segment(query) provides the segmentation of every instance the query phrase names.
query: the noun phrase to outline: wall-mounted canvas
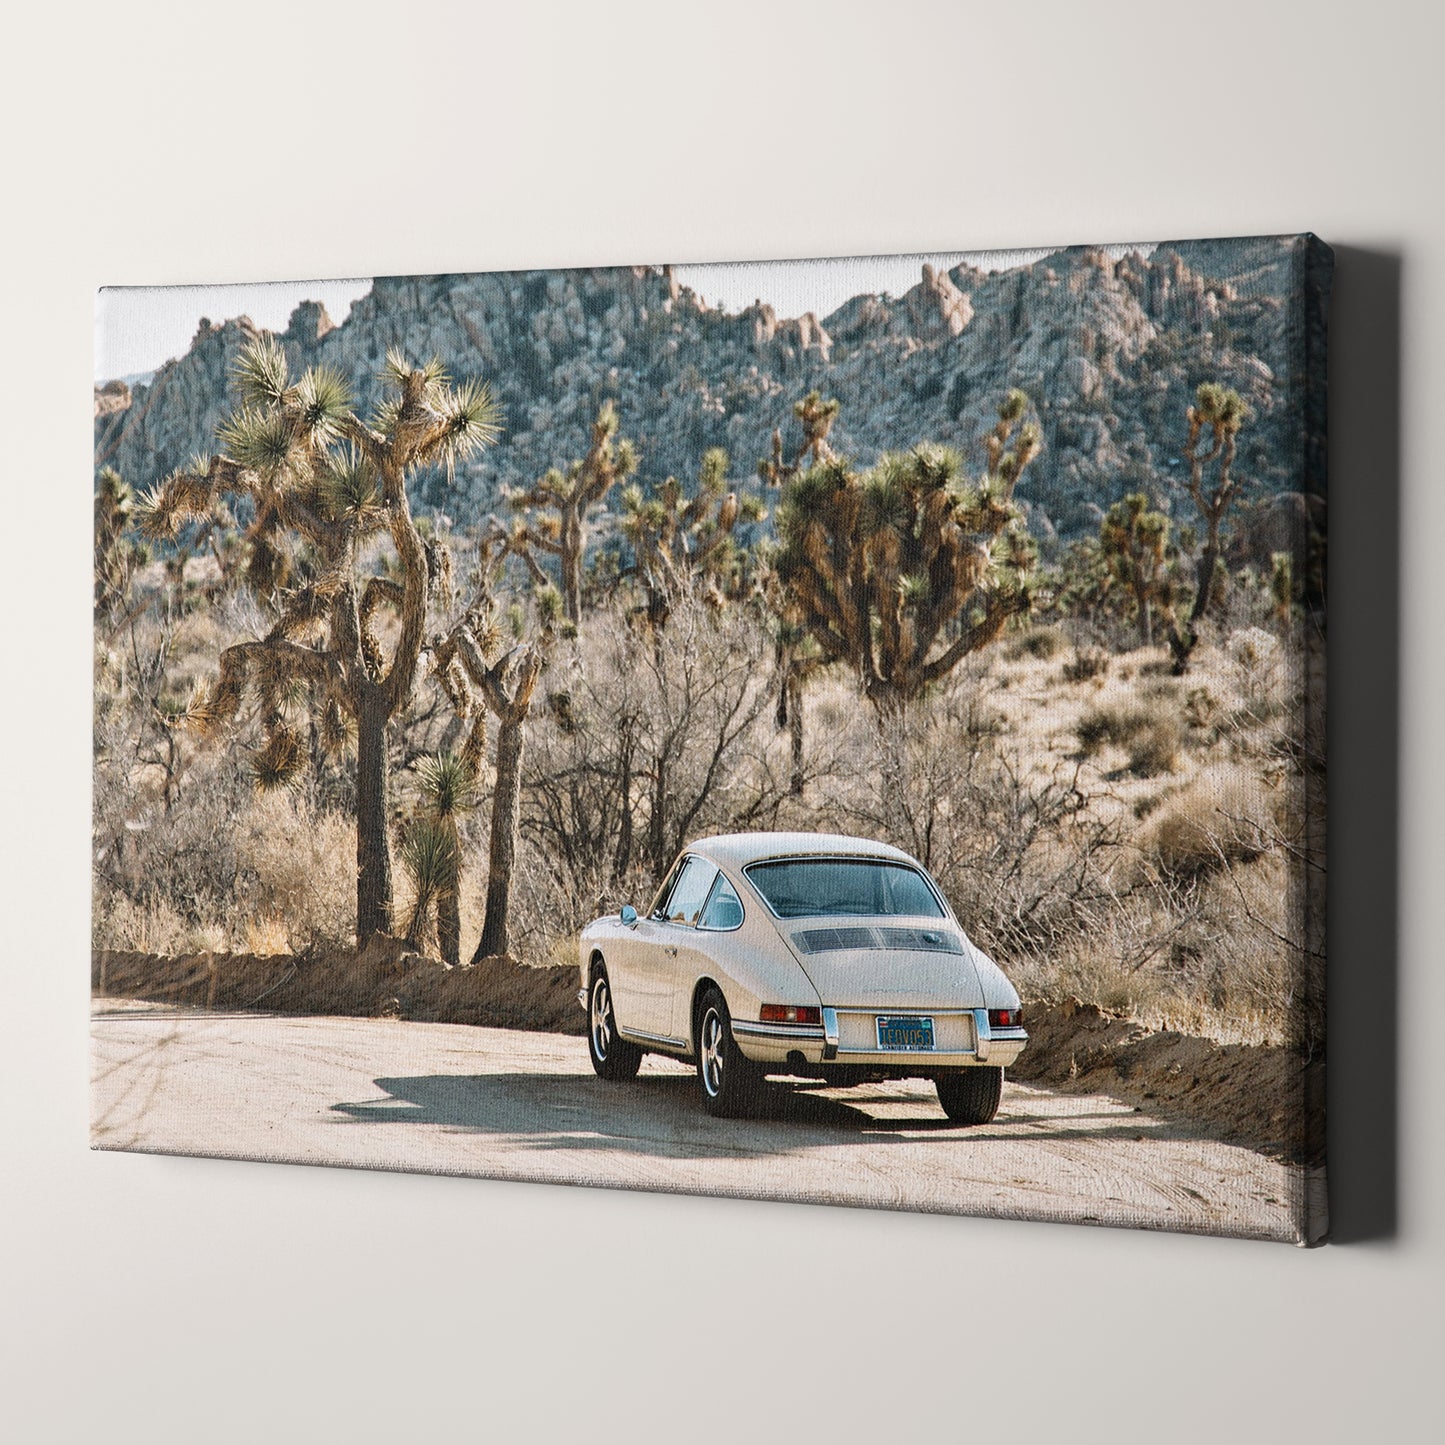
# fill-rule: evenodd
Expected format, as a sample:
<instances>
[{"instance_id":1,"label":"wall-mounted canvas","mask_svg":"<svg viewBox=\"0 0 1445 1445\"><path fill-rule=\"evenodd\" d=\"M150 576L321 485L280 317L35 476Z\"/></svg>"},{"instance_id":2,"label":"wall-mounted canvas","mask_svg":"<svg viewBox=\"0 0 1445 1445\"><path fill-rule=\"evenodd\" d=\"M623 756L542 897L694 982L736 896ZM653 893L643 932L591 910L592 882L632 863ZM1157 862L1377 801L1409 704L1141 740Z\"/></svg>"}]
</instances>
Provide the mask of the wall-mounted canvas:
<instances>
[{"instance_id":1,"label":"wall-mounted canvas","mask_svg":"<svg viewBox=\"0 0 1445 1445\"><path fill-rule=\"evenodd\" d=\"M1305 235L1006 253L432 276L284 285L106 289L98 296L94 438L93 1142L95 1147L1204 1232L1307 1243L1324 1237L1325 322L1331 253Z\"/></svg>"}]
</instances>

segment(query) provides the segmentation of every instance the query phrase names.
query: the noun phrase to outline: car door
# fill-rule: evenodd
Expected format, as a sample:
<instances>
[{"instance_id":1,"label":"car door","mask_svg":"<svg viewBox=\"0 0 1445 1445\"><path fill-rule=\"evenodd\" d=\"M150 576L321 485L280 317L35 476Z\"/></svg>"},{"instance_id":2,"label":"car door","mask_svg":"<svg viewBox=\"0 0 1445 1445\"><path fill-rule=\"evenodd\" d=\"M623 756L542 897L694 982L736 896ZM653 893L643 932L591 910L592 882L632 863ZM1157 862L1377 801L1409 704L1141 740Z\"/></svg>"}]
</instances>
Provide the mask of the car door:
<instances>
[{"instance_id":1,"label":"car door","mask_svg":"<svg viewBox=\"0 0 1445 1445\"><path fill-rule=\"evenodd\" d=\"M656 994L660 963L652 956L665 945L660 926L668 899L686 861L683 856L675 862L657 892L649 911L641 915L631 927L621 926L607 947L606 960L618 1025L626 1034L655 1034L664 1031L658 1027L659 999Z\"/></svg>"},{"instance_id":2,"label":"car door","mask_svg":"<svg viewBox=\"0 0 1445 1445\"><path fill-rule=\"evenodd\" d=\"M719 873L716 865L696 855L689 855L684 861L659 917L649 921L657 930L658 947L653 950L652 998L655 1002L655 1032L673 1040L689 1043L688 1007L691 983L699 964L696 946L697 926Z\"/></svg>"}]
</instances>

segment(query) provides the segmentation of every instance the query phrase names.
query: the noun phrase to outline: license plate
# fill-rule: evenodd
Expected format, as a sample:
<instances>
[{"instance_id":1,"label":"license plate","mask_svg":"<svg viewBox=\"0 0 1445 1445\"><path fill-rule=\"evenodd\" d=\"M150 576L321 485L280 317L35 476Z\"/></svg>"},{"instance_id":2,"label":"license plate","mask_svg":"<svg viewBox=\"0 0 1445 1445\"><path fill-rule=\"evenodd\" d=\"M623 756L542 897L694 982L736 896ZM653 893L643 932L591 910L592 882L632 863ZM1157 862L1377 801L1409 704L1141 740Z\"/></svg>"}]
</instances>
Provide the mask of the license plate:
<instances>
[{"instance_id":1,"label":"license plate","mask_svg":"<svg viewBox=\"0 0 1445 1445\"><path fill-rule=\"evenodd\" d=\"M932 1051L935 1047L933 1018L924 1016L876 1016L878 1048L882 1052L907 1052Z\"/></svg>"}]
</instances>

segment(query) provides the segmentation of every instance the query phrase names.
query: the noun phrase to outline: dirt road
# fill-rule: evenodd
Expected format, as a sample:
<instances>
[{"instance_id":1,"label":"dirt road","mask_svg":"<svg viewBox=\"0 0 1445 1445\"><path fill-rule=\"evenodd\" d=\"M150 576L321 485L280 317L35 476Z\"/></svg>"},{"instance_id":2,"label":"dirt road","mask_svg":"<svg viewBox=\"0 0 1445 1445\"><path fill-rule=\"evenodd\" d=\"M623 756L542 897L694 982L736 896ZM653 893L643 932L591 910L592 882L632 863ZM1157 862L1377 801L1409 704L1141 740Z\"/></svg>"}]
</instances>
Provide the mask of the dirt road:
<instances>
[{"instance_id":1,"label":"dirt road","mask_svg":"<svg viewBox=\"0 0 1445 1445\"><path fill-rule=\"evenodd\" d=\"M594 1078L583 1039L552 1034L364 1019L182 1012L156 1005L98 999L93 1022L93 1143L95 1147L731 1195L1230 1233L1292 1241L1305 1172L1238 1147L1201 1139L1103 1096L1067 1096L1009 1083L995 1124L976 1130L950 1127L926 1082L900 1082L843 1090L772 1086L759 1118L716 1122L701 1111L689 1068L650 1057L633 1085L608 1085Z\"/></svg>"}]
</instances>

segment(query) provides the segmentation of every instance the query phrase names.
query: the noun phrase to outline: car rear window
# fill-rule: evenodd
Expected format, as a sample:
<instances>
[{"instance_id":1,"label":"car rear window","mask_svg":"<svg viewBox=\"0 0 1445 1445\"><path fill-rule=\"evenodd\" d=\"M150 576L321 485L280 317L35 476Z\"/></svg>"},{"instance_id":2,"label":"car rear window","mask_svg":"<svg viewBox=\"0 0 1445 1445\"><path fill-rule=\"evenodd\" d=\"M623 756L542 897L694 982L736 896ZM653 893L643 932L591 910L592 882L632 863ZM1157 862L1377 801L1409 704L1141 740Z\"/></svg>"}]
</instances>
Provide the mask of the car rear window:
<instances>
[{"instance_id":1,"label":"car rear window","mask_svg":"<svg viewBox=\"0 0 1445 1445\"><path fill-rule=\"evenodd\" d=\"M880 860L851 859L783 859L752 864L744 872L777 917L789 919L814 916L945 916L936 895L921 873L908 865Z\"/></svg>"}]
</instances>

